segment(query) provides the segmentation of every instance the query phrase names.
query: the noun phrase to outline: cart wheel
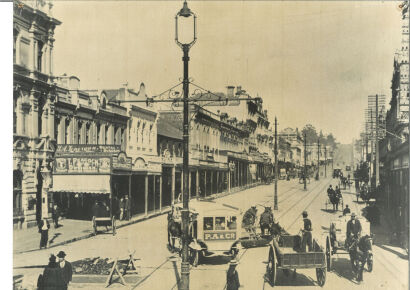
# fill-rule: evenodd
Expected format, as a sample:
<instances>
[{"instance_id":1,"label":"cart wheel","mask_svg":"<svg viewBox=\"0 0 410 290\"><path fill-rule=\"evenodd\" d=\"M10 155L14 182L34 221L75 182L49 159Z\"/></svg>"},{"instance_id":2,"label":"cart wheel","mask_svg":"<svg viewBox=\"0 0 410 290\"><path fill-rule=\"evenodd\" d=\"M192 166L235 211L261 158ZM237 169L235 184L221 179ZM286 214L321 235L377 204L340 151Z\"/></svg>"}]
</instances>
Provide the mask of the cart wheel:
<instances>
[{"instance_id":1,"label":"cart wheel","mask_svg":"<svg viewBox=\"0 0 410 290\"><path fill-rule=\"evenodd\" d=\"M97 227L96 223L95 216L93 216L92 221L93 230L93 234L96 235L97 233Z\"/></svg>"},{"instance_id":2,"label":"cart wheel","mask_svg":"<svg viewBox=\"0 0 410 290\"><path fill-rule=\"evenodd\" d=\"M325 283L326 279L326 268L316 268L316 273L317 279L319 286L323 287Z\"/></svg>"},{"instance_id":3,"label":"cart wheel","mask_svg":"<svg viewBox=\"0 0 410 290\"><path fill-rule=\"evenodd\" d=\"M267 268L267 273L269 281L272 287L274 287L275 286L276 278L277 271L276 258L275 250L271 247L270 246L269 254L269 258Z\"/></svg>"},{"instance_id":4,"label":"cart wheel","mask_svg":"<svg viewBox=\"0 0 410 290\"><path fill-rule=\"evenodd\" d=\"M373 258L374 257L370 256L367 261L367 264L368 272L372 272L373 266Z\"/></svg>"},{"instance_id":5,"label":"cart wheel","mask_svg":"<svg viewBox=\"0 0 410 290\"><path fill-rule=\"evenodd\" d=\"M331 237L327 236L326 241L326 257L327 271L331 271L331 247L330 238Z\"/></svg>"},{"instance_id":6,"label":"cart wheel","mask_svg":"<svg viewBox=\"0 0 410 290\"><path fill-rule=\"evenodd\" d=\"M115 217L112 217L112 224L113 236L117 235L116 234L116 222Z\"/></svg>"},{"instance_id":7,"label":"cart wheel","mask_svg":"<svg viewBox=\"0 0 410 290\"><path fill-rule=\"evenodd\" d=\"M199 263L199 251L197 250L191 249L193 248L189 248L189 258L190 262L193 267L197 267Z\"/></svg>"}]
</instances>

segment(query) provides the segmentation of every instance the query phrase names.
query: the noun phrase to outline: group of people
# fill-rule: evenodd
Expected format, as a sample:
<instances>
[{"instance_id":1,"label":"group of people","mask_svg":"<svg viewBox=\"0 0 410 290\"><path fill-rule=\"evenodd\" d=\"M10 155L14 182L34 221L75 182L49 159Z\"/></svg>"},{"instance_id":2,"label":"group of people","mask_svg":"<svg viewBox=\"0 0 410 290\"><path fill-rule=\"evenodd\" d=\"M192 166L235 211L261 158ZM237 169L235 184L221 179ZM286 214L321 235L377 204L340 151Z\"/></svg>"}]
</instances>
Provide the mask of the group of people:
<instances>
[{"instance_id":1,"label":"group of people","mask_svg":"<svg viewBox=\"0 0 410 290\"><path fill-rule=\"evenodd\" d=\"M265 207L264 211L261 215L259 221L259 223L262 235L267 235L271 234L271 228L274 222L274 216L271 207ZM255 223L257 219L257 209L255 205L252 206L246 211L243 217L242 224L243 226L247 231L252 233L256 235L255 227Z\"/></svg>"},{"instance_id":2,"label":"group of people","mask_svg":"<svg viewBox=\"0 0 410 290\"><path fill-rule=\"evenodd\" d=\"M65 260L66 255L64 251L60 251L56 256L51 254L48 265L45 268L42 274L39 275L37 283L38 290L63 290L68 289L68 285L72 279L72 268L71 263ZM58 262L56 261L58 257Z\"/></svg>"},{"instance_id":3,"label":"group of people","mask_svg":"<svg viewBox=\"0 0 410 290\"><path fill-rule=\"evenodd\" d=\"M338 206L340 201L342 198L342 196L340 188L337 185L335 189L332 188L332 185L329 185L329 187L327 190L327 194L331 203L332 203L333 207L333 211L338 210Z\"/></svg>"}]
</instances>

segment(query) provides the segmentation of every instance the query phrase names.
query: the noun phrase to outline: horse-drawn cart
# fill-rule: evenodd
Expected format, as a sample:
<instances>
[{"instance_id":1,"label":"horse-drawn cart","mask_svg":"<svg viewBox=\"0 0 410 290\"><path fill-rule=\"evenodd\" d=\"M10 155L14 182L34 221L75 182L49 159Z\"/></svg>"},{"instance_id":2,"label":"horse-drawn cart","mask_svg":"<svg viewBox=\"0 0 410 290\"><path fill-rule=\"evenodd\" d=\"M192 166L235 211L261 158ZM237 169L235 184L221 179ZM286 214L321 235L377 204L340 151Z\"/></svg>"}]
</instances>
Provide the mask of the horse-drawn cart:
<instances>
[{"instance_id":1,"label":"horse-drawn cart","mask_svg":"<svg viewBox=\"0 0 410 290\"><path fill-rule=\"evenodd\" d=\"M333 204L338 204L338 205L342 211L343 210L344 204L343 198L341 195L338 199L334 198L328 197L325 203L325 207L327 211L329 205L329 208L333 206Z\"/></svg>"},{"instance_id":2,"label":"horse-drawn cart","mask_svg":"<svg viewBox=\"0 0 410 290\"><path fill-rule=\"evenodd\" d=\"M189 247L189 253L192 265L195 266L199 263L200 257L207 257L217 255L236 256L239 250L240 242L239 238L241 231L240 221L241 215L240 209L224 204L217 203L212 201L193 201L190 202ZM171 213L168 220L168 229L169 245L171 249L181 252L179 248L182 245L181 240L181 234L180 225L175 224ZM175 204L173 209L181 211L183 209L182 204ZM175 246L175 240L179 241Z\"/></svg>"},{"instance_id":3,"label":"horse-drawn cart","mask_svg":"<svg viewBox=\"0 0 410 290\"><path fill-rule=\"evenodd\" d=\"M98 202L94 205L93 209L92 226L94 235L98 234L97 233L97 227L104 226L108 232L108 227L112 227L112 234L116 236L116 221L114 215L112 215L108 206L100 202Z\"/></svg>"},{"instance_id":4,"label":"horse-drawn cart","mask_svg":"<svg viewBox=\"0 0 410 290\"><path fill-rule=\"evenodd\" d=\"M349 249L346 244L346 238L347 223L350 219L352 215L347 215L345 216L341 216L337 219L330 222L329 233L326 238L326 250L327 270L330 271L332 266L332 256L337 253L338 254L350 254ZM370 230L370 224L363 216L358 216L355 218L359 220L362 227L361 237L368 237L370 241L372 236ZM370 249L367 256L367 267L369 272L371 272L373 267L373 256L371 250L371 244Z\"/></svg>"},{"instance_id":5,"label":"horse-drawn cart","mask_svg":"<svg viewBox=\"0 0 410 290\"><path fill-rule=\"evenodd\" d=\"M280 235L278 239L273 239L269 247L269 253L267 269L267 274L269 281L272 286L275 286L277 276L277 272L279 269L283 270L285 274L289 274L289 270L294 270L294 276L297 269L315 268L318 283L321 287L325 284L326 278L326 260L325 253L322 248L314 239L313 242L313 251L309 252L303 252L300 250L301 240L301 236L297 235L291 235L287 234L285 235Z\"/></svg>"}]
</instances>

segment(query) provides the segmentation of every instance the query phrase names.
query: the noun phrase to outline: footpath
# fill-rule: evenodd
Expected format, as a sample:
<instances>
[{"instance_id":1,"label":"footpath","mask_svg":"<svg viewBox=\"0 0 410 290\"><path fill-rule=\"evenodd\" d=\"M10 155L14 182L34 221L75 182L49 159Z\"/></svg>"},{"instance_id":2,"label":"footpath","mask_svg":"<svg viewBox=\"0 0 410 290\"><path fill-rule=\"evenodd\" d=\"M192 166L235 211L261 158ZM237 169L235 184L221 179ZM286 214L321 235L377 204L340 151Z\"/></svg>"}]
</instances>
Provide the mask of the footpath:
<instances>
[{"instance_id":1,"label":"footpath","mask_svg":"<svg viewBox=\"0 0 410 290\"><path fill-rule=\"evenodd\" d=\"M56 247L94 236L93 235L92 221L64 219L59 220L59 227L55 228L50 219L50 224L48 248ZM32 228L13 231L13 253L17 254L34 251L39 251L40 235L37 227L32 227ZM142 214L134 216L129 220L116 220L116 229L121 228L125 226L140 222L169 212L171 208L167 206L160 211L148 213L148 215ZM261 184L259 182L242 187L233 189L229 192L225 192L208 196L202 199L211 200L235 193ZM103 232L107 232L107 230L102 227L98 230L104 229ZM109 227L108 231L112 231Z\"/></svg>"}]
</instances>

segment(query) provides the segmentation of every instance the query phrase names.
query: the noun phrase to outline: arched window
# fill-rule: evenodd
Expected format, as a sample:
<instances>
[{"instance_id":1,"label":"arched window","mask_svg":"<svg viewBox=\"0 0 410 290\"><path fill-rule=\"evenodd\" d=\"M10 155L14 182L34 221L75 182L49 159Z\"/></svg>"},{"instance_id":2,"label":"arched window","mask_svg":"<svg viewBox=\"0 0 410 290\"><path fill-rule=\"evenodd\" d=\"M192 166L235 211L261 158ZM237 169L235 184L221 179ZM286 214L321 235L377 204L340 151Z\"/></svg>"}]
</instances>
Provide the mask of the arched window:
<instances>
[{"instance_id":1,"label":"arched window","mask_svg":"<svg viewBox=\"0 0 410 290\"><path fill-rule=\"evenodd\" d=\"M13 214L16 215L21 215L22 213L22 185L23 175L21 171L19 170L14 170L13 173Z\"/></svg>"}]
</instances>

